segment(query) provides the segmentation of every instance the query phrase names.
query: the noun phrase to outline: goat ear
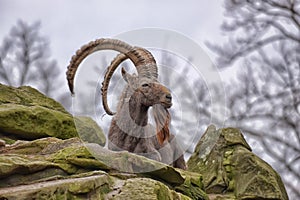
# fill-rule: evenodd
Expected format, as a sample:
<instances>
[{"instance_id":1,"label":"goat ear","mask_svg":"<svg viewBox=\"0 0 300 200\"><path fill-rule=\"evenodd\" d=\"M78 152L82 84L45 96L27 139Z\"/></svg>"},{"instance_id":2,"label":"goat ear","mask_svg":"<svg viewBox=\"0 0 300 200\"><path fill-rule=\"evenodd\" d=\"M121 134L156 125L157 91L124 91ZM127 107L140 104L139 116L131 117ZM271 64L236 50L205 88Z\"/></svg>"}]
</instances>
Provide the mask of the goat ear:
<instances>
[{"instance_id":1,"label":"goat ear","mask_svg":"<svg viewBox=\"0 0 300 200\"><path fill-rule=\"evenodd\" d=\"M129 80L133 78L132 77L122 66L122 69L121 70L123 79L128 83L131 81Z\"/></svg>"},{"instance_id":2,"label":"goat ear","mask_svg":"<svg viewBox=\"0 0 300 200\"><path fill-rule=\"evenodd\" d=\"M134 75L129 74L122 66L122 76L125 81L131 86L135 86L136 80L137 77Z\"/></svg>"}]
</instances>

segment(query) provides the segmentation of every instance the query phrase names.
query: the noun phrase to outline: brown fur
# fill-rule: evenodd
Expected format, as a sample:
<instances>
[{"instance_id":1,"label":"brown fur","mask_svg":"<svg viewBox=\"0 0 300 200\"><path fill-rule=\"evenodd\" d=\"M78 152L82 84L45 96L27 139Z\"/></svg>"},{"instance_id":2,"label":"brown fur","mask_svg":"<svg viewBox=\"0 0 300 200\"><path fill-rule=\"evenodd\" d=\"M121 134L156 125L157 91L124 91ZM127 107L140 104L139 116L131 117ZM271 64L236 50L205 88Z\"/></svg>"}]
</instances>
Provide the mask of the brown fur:
<instances>
[{"instance_id":1,"label":"brown fur","mask_svg":"<svg viewBox=\"0 0 300 200\"><path fill-rule=\"evenodd\" d=\"M163 157L170 156L171 156L172 161L172 163L168 163L175 167L183 169L187 168L183 155L183 151L179 144L178 144L174 135L170 133L170 128L171 116L168 110L160 105L155 105L153 108L153 116L156 123L156 129L158 137L154 139L153 143L155 143L155 146L157 150L158 150L167 145L169 145L169 150L167 151L171 152L171 155L168 152L167 155L162 155L167 153L165 152L160 152L161 156L162 156L162 160L167 159ZM160 141L158 140L162 139L166 140L165 144L164 145L164 141Z\"/></svg>"},{"instance_id":2,"label":"brown fur","mask_svg":"<svg viewBox=\"0 0 300 200\"><path fill-rule=\"evenodd\" d=\"M142 155L155 160L159 161L181 168L185 169L185 163L182 154L184 153L179 150L178 144L177 144L173 135L170 137L169 127L171 118L167 109L172 105L170 97L170 91L159 83L153 82L144 87L140 86L134 90L128 85L120 99L117 114L113 117L109 131L108 138L109 139L108 148L112 150L118 150L116 151L125 150ZM148 111L150 106L153 106L153 114L156 125L156 131L152 126L148 124Z\"/></svg>"},{"instance_id":3,"label":"brown fur","mask_svg":"<svg viewBox=\"0 0 300 200\"><path fill-rule=\"evenodd\" d=\"M170 136L169 126L170 126L171 117L169 112L167 109L163 108L164 109L155 109L154 113L153 111L153 115L156 125L156 133L159 144L161 145L165 142L163 141L168 141Z\"/></svg>"},{"instance_id":4,"label":"brown fur","mask_svg":"<svg viewBox=\"0 0 300 200\"><path fill-rule=\"evenodd\" d=\"M182 156L182 152L176 142L174 137L169 130L171 117L167 109L171 107L172 103L170 91L164 86L158 83L158 71L156 62L153 56L148 50L138 47L134 47L120 40L107 38L102 38L91 42L81 47L72 58L66 72L69 88L72 94L74 94L74 78L77 70L82 61L88 56L96 51L107 50L114 50L120 53L111 63L105 74L101 89L102 95L102 102L105 112L110 115L114 115L109 131L108 137L109 139L108 148L114 150L125 150L146 156L147 157L170 164L174 159L178 159L173 164L176 167L184 168L185 164ZM127 84L121 97L118 104L118 108L116 113L111 111L108 105L107 98L108 89L111 78L118 67L127 57L132 61L137 71L138 75L133 75L129 74L122 68L122 75ZM151 106L154 108L154 118L156 125L156 131L152 126L148 124L148 111Z\"/></svg>"},{"instance_id":5,"label":"brown fur","mask_svg":"<svg viewBox=\"0 0 300 200\"><path fill-rule=\"evenodd\" d=\"M148 121L148 111L150 106L157 104L161 104L168 108L172 105L170 99L165 97L170 96L170 91L159 83L154 82L152 83L146 83L139 87L134 90L129 86L127 86L120 100L117 113L113 118L111 124L108 135L109 143L108 147L113 150L125 150L136 153L147 154L146 156L156 160L161 161L161 158L153 143L152 143L153 129L149 126Z\"/></svg>"}]
</instances>

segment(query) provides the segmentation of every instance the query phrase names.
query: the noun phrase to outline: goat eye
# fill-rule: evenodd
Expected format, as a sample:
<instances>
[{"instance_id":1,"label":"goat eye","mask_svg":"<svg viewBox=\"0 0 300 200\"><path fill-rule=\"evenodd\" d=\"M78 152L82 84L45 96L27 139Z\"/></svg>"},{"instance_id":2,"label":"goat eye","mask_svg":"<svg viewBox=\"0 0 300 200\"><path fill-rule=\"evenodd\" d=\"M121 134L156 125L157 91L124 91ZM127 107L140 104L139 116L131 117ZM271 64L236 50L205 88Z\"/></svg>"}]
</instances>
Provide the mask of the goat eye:
<instances>
[{"instance_id":1,"label":"goat eye","mask_svg":"<svg viewBox=\"0 0 300 200\"><path fill-rule=\"evenodd\" d=\"M149 84L145 83L141 85L143 86L141 87L149 87Z\"/></svg>"}]
</instances>

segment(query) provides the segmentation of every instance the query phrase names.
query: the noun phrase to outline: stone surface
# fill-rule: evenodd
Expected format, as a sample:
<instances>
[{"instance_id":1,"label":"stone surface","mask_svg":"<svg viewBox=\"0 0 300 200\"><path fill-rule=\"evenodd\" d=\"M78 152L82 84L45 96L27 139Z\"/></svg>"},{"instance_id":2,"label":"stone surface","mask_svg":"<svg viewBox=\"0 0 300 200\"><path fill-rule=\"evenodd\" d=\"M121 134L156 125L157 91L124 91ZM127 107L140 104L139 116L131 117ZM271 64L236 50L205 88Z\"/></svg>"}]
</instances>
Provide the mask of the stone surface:
<instances>
[{"instance_id":1,"label":"stone surface","mask_svg":"<svg viewBox=\"0 0 300 200\"><path fill-rule=\"evenodd\" d=\"M73 137L77 135L72 116L68 113L65 110L61 105L52 99L45 96L38 91L30 87L25 86L17 88L10 87L0 84L0 132L4 135L10 138L25 139L33 140L34 139L51 136L64 139Z\"/></svg>"},{"instance_id":2,"label":"stone surface","mask_svg":"<svg viewBox=\"0 0 300 200\"><path fill-rule=\"evenodd\" d=\"M199 173L203 175L203 183L206 191L209 195L211 199L276 199L287 200L288 198L283 184L280 177L272 167L252 153L251 149L245 140L242 134L238 129L232 128L225 128L217 130L214 126L209 126L207 130L200 140L193 155L190 158L188 162L188 170Z\"/></svg>"},{"instance_id":3,"label":"stone surface","mask_svg":"<svg viewBox=\"0 0 300 200\"><path fill-rule=\"evenodd\" d=\"M233 200L249 200L253 199L268 200L287 200L285 189L279 176L268 164L252 153L249 146L238 129L228 128L217 130L214 126L210 126L202 137L188 163L189 171L174 168L150 159L124 151L120 152L112 152L103 147L105 143L105 136L99 126L91 118L82 116L73 118L61 105L32 88L26 87L15 88L6 86L0 84L0 199L134 199L157 199L162 200L166 199Z\"/></svg>"},{"instance_id":4,"label":"stone surface","mask_svg":"<svg viewBox=\"0 0 300 200\"><path fill-rule=\"evenodd\" d=\"M32 140L45 137L54 137L64 139L71 138L77 136L77 129L86 137L82 139L88 139L101 145L105 145L105 137L101 129L91 118L85 117L75 117L76 126L75 126L73 117L57 102L52 99L47 97L38 91L30 87L26 86L16 88L7 86L0 84L0 138L10 145L16 140L21 139Z\"/></svg>"},{"instance_id":5,"label":"stone surface","mask_svg":"<svg viewBox=\"0 0 300 200\"><path fill-rule=\"evenodd\" d=\"M166 199L171 200L190 200L191 198L175 191L171 189L161 182L147 178L131 178L124 180L116 178L107 174L101 174L101 172L94 172L94 174L86 174L86 177L75 177L68 179L64 179L20 186L0 189L0 198L15 199L54 199L80 199L84 200L89 199L104 199L127 200L139 200L143 199L152 200L162 200Z\"/></svg>"},{"instance_id":6,"label":"stone surface","mask_svg":"<svg viewBox=\"0 0 300 200\"><path fill-rule=\"evenodd\" d=\"M0 150L0 198L17 199L26 199L30 198L43 199L118 199L141 199L142 196L148 199L197 199L209 199L203 190L202 175L195 173L182 171L144 157L126 152L113 152L106 149L97 144L84 143L78 138L73 138L65 140L50 137L29 141L19 141ZM99 160L95 158L88 150L100 152ZM153 170L144 172L141 168L145 169L150 166ZM112 162L106 163L108 157Z\"/></svg>"},{"instance_id":7,"label":"stone surface","mask_svg":"<svg viewBox=\"0 0 300 200\"><path fill-rule=\"evenodd\" d=\"M74 118L75 124L77 131L79 137L85 142L96 143L102 145L100 146L104 146L106 142L106 138L104 134L102 129L98 126L98 124L89 117L83 116L75 116Z\"/></svg>"}]
</instances>

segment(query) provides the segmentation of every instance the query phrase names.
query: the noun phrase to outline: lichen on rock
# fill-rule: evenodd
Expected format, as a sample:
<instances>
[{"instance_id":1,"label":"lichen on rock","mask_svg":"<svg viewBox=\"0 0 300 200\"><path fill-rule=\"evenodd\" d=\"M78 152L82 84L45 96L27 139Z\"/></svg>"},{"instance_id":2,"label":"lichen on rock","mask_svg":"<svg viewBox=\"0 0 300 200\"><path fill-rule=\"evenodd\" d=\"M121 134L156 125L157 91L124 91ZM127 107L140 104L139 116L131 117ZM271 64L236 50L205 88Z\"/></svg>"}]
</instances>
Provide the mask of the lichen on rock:
<instances>
[{"instance_id":1,"label":"lichen on rock","mask_svg":"<svg viewBox=\"0 0 300 200\"><path fill-rule=\"evenodd\" d=\"M24 86L16 88L0 84L0 136L6 143L11 144L18 139L25 140L32 140L47 137L53 137L62 139L66 139L78 136L78 131L81 133L82 139L95 142L103 146L105 145L105 136L99 126L90 117L74 117L65 110L61 104L50 98L44 95L35 89L28 86Z\"/></svg>"},{"instance_id":2,"label":"lichen on rock","mask_svg":"<svg viewBox=\"0 0 300 200\"><path fill-rule=\"evenodd\" d=\"M73 118L59 103L48 97L47 97L38 91L28 86L24 86L17 88L7 86L0 84L0 132L7 137L11 138L31 140L51 136L64 139L75 137L77 133L74 125Z\"/></svg>"},{"instance_id":3,"label":"lichen on rock","mask_svg":"<svg viewBox=\"0 0 300 200\"><path fill-rule=\"evenodd\" d=\"M84 142L95 143L100 144L98 145L104 146L106 142L106 138L104 134L102 129L98 126L98 124L89 117L85 116L76 116L75 115L74 120L78 135Z\"/></svg>"},{"instance_id":4,"label":"lichen on rock","mask_svg":"<svg viewBox=\"0 0 300 200\"><path fill-rule=\"evenodd\" d=\"M205 193L202 189L201 176L200 174L183 171L144 157L126 152L113 152L104 148L97 144L92 145L102 149L101 152L105 155L104 159L97 159L89 152L89 148L78 138L73 138L65 140L50 137L29 141L21 141L0 150L0 198L25 199L29 197L34 197L37 199L49 198L58 199L62 198L71 199L84 199L88 198L93 199L140 199L141 196L149 197L149 199L192 199L197 196L198 199L208 199ZM147 167L147 165L152 166L157 170L145 172L146 173L123 172L120 170L134 167ZM128 167L121 168L117 170L119 163L108 164L104 161L109 158L113 161L118 160L127 160Z\"/></svg>"},{"instance_id":5,"label":"lichen on rock","mask_svg":"<svg viewBox=\"0 0 300 200\"><path fill-rule=\"evenodd\" d=\"M203 181L206 192L212 197L219 199L222 199L222 195L226 199L270 199L287 200L288 198L284 186L278 173L269 165L251 152L251 148L247 143L239 129L233 128L224 128L217 130L215 126L209 126L207 130L199 141L195 151L188 161L188 170L199 173L203 175Z\"/></svg>"}]
</instances>

